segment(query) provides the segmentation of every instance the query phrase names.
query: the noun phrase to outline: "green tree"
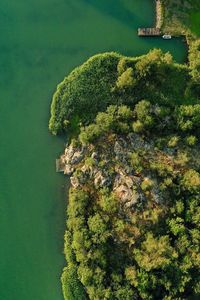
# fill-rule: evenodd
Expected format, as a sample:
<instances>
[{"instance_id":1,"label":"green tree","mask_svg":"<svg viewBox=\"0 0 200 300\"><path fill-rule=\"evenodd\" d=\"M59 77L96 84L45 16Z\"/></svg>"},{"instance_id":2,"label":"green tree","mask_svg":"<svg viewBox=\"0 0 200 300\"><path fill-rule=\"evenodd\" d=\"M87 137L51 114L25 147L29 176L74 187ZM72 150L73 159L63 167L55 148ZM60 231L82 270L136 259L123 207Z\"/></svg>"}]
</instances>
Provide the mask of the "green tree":
<instances>
[{"instance_id":1,"label":"green tree","mask_svg":"<svg viewBox=\"0 0 200 300\"><path fill-rule=\"evenodd\" d=\"M185 189L188 190L193 193L194 192L200 193L200 174L196 171L192 169L189 169L184 175L182 180L182 184Z\"/></svg>"},{"instance_id":2,"label":"green tree","mask_svg":"<svg viewBox=\"0 0 200 300\"><path fill-rule=\"evenodd\" d=\"M64 298L66 300L78 300L76 299L83 300L87 300L88 298L85 291L83 286L79 280L78 279L77 274L76 267L72 265L67 266L69 267L64 268L64 269L61 280L62 282L62 286Z\"/></svg>"},{"instance_id":3,"label":"green tree","mask_svg":"<svg viewBox=\"0 0 200 300\"><path fill-rule=\"evenodd\" d=\"M135 258L139 266L145 270L148 271L160 268L164 268L171 263L172 259L177 257L177 255L173 248L172 248L170 244L169 237L167 236L162 236L159 238L155 238L152 233L147 233L145 241L141 244L141 249L137 249L133 252L135 252Z\"/></svg>"},{"instance_id":4,"label":"green tree","mask_svg":"<svg viewBox=\"0 0 200 300\"><path fill-rule=\"evenodd\" d=\"M121 89L129 88L133 87L136 82L136 80L134 78L134 73L132 68L130 67L126 69L118 78L117 83L116 81L116 86Z\"/></svg>"}]
</instances>

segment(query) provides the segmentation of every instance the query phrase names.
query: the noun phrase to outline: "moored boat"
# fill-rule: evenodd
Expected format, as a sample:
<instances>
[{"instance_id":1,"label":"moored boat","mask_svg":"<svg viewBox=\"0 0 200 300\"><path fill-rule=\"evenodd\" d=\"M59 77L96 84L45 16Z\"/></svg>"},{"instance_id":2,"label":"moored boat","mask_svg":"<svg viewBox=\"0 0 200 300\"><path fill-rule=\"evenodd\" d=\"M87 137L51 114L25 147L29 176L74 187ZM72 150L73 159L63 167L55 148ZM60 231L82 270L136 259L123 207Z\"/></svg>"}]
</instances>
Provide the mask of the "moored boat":
<instances>
[{"instance_id":1,"label":"moored boat","mask_svg":"<svg viewBox=\"0 0 200 300\"><path fill-rule=\"evenodd\" d=\"M171 39L172 37L172 36L168 34L165 34L161 37L164 39Z\"/></svg>"}]
</instances>

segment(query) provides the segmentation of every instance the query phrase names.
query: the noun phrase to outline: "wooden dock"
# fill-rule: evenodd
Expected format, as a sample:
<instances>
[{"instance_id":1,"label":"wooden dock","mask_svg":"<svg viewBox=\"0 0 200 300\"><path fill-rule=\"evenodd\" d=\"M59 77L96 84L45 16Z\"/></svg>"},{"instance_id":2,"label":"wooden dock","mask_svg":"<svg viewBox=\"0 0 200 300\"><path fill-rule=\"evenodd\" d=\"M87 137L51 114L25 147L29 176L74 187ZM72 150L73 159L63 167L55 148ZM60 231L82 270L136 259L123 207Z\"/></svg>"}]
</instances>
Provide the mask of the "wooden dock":
<instances>
[{"instance_id":1,"label":"wooden dock","mask_svg":"<svg viewBox=\"0 0 200 300\"><path fill-rule=\"evenodd\" d=\"M138 36L144 37L161 36L162 34L161 30L162 22L162 5L161 0L155 0L156 18L154 27L148 28L138 28Z\"/></svg>"},{"instance_id":2,"label":"wooden dock","mask_svg":"<svg viewBox=\"0 0 200 300\"><path fill-rule=\"evenodd\" d=\"M64 164L62 159L56 159L56 172L64 172L65 166L65 164Z\"/></svg>"},{"instance_id":3,"label":"wooden dock","mask_svg":"<svg viewBox=\"0 0 200 300\"><path fill-rule=\"evenodd\" d=\"M161 31L160 28L139 28L138 31L138 36L145 36L143 37L150 36L148 37L153 36L159 36L161 35Z\"/></svg>"}]
</instances>

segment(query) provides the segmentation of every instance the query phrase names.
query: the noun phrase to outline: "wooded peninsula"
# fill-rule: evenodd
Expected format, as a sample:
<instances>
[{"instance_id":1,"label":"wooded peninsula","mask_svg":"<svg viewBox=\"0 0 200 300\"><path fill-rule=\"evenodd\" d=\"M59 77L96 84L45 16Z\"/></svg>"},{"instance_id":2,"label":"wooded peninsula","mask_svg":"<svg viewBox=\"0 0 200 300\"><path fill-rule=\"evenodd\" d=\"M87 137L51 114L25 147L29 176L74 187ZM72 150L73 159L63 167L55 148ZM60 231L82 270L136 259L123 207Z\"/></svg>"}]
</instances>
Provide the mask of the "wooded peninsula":
<instances>
[{"instance_id":1,"label":"wooded peninsula","mask_svg":"<svg viewBox=\"0 0 200 300\"><path fill-rule=\"evenodd\" d=\"M170 53L164 53L158 49L151 50L148 54L136 57L126 57L114 52L95 55L81 66L77 68L59 84L52 102L49 129L54 134L66 134L69 142L59 160L60 170L70 177L71 186L69 192L69 200L67 210L67 226L64 251L67 263L62 275L63 294L66 300L104 299L115 300L181 300L198 299L200 295L200 140L200 46L199 31L193 30L196 23L196 14L189 13L198 7L198 1L179 1L167 0L161 1L165 9L164 26L172 31L178 21L177 29L181 34L183 20L194 20L185 24L184 33L189 41L188 63L184 64L175 63ZM185 13L181 15L179 9L174 7L182 2Z\"/></svg>"}]
</instances>

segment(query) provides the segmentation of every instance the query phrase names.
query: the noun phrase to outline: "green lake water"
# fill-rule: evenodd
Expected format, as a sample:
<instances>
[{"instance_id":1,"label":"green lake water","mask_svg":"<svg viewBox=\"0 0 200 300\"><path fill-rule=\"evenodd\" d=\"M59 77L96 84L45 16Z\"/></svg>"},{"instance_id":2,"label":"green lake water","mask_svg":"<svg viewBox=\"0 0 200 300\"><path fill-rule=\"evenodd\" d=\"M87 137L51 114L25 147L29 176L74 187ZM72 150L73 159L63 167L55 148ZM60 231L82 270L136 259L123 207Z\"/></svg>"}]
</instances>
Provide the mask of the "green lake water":
<instances>
[{"instance_id":1,"label":"green lake water","mask_svg":"<svg viewBox=\"0 0 200 300\"><path fill-rule=\"evenodd\" d=\"M165 41L159 38L137 38L137 26L151 26L154 19L154 5L152 0L0 0L0 7L0 300L62 300L61 288L59 279L64 262L64 258L62 254L64 233L67 186L66 179L60 174L55 174L55 158L63 151L64 141L60 138L51 136L48 131L49 109L52 95L56 86L68 72L94 54L101 52L114 50L127 55L138 55L146 52L153 47L160 47L164 50L171 51L177 61L184 61L186 56L186 49L182 41L178 40Z\"/></svg>"}]
</instances>

